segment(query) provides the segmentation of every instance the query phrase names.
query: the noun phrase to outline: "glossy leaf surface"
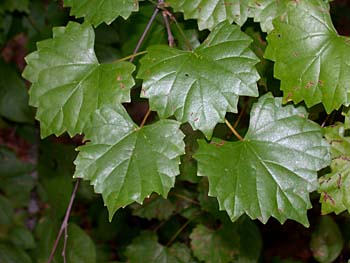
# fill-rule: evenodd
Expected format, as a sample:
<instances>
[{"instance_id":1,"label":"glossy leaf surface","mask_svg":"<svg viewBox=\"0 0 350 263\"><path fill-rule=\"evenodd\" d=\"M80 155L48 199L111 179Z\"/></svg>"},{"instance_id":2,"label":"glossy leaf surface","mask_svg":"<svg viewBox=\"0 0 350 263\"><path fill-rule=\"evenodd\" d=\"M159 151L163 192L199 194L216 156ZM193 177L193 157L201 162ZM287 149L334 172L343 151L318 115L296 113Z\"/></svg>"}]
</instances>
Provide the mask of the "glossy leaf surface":
<instances>
[{"instance_id":1,"label":"glossy leaf surface","mask_svg":"<svg viewBox=\"0 0 350 263\"><path fill-rule=\"evenodd\" d=\"M350 142L350 138L344 135L345 130L343 124L337 123L336 125L325 128L325 136L331 147L332 162L331 165L331 172L319 179L320 184L319 191L321 194L320 201L322 205L322 214L327 214L333 212L338 214L346 210L350 211Z\"/></svg>"},{"instance_id":2,"label":"glossy leaf surface","mask_svg":"<svg viewBox=\"0 0 350 263\"><path fill-rule=\"evenodd\" d=\"M125 20L129 17L131 13L138 10L138 0L64 0L65 6L71 7L71 15L78 17L83 17L92 24L96 26L104 22L108 24L112 23L118 16L122 16Z\"/></svg>"},{"instance_id":3,"label":"glossy leaf surface","mask_svg":"<svg viewBox=\"0 0 350 263\"><path fill-rule=\"evenodd\" d=\"M30 90L30 104L38 108L36 118L40 121L42 138L51 134L59 135L66 131L71 135L82 132L83 128L91 113L106 104L116 104L122 102L128 102L130 98L129 92L134 83L132 76L135 66L127 62L118 62L110 64L99 64L94 52L94 32L92 27L87 24L80 24L71 21L66 27L58 27L53 29L53 38L37 43L37 50L26 57L28 65L22 75L33 84Z\"/></svg>"},{"instance_id":4,"label":"glossy leaf surface","mask_svg":"<svg viewBox=\"0 0 350 263\"><path fill-rule=\"evenodd\" d=\"M113 107L105 107L95 112L87 126L85 134L87 139L91 141L79 148L79 154L75 161L76 169L74 176L89 180L94 187L96 193L102 193L104 202L108 209L111 218L116 210L135 201L140 203L153 192L166 197L170 188L174 186L175 178L179 173L179 156L184 153L183 135L179 128L179 123L172 120L162 120L150 125L140 128L133 122L123 107L117 105Z\"/></svg>"},{"instance_id":5,"label":"glossy leaf surface","mask_svg":"<svg viewBox=\"0 0 350 263\"><path fill-rule=\"evenodd\" d=\"M195 155L198 162L198 176L208 176L209 182L209 195L217 197L221 209L226 210L233 221L245 213L253 219L257 218L265 223L271 215L283 223L287 219L293 219L303 224L308 225L306 210L311 207L308 193L317 189L317 171L326 166L330 163L329 145L322 137L321 127L307 119L306 112L303 108L295 108L291 105L283 107L281 103L281 98L274 98L269 93L260 98L252 109L249 129L243 141L209 144L204 141L199 141L199 149Z\"/></svg>"},{"instance_id":6,"label":"glossy leaf surface","mask_svg":"<svg viewBox=\"0 0 350 263\"><path fill-rule=\"evenodd\" d=\"M185 19L197 19L198 23L199 30L208 29L212 29L222 21L227 21L230 23L234 22L241 26L247 19L249 14L248 1L244 0L229 1L219 0L199 0L195 1L191 0L169 0L170 5L175 11L184 13Z\"/></svg>"},{"instance_id":7,"label":"glossy leaf surface","mask_svg":"<svg viewBox=\"0 0 350 263\"><path fill-rule=\"evenodd\" d=\"M328 113L344 104L349 105L350 79L350 63L348 59L350 55L350 39L347 37L339 36L332 23L329 11L329 4L323 1L313 0L308 1L290 1L287 6L286 13L279 18L276 18L273 23L275 29L269 34L268 39L269 44L265 54L266 58L275 61L274 72L275 77L281 80L281 88L284 93L284 100L297 103L304 100L307 106L310 107L321 102Z\"/></svg>"},{"instance_id":8,"label":"glossy leaf surface","mask_svg":"<svg viewBox=\"0 0 350 263\"><path fill-rule=\"evenodd\" d=\"M248 36L241 32L238 26L223 22L215 28L204 42L192 52L179 50L165 46L155 46L148 48L148 54L141 61L141 67L137 77L144 80L141 96L150 99L150 105L152 109L157 111L161 118L166 118L173 115L182 123L189 122L194 129L200 129L209 139L216 124L224 121L226 111L237 112L237 104L239 96L257 96L258 92L256 82L259 76L254 66L259 61L249 47L252 41Z\"/></svg>"}]
</instances>

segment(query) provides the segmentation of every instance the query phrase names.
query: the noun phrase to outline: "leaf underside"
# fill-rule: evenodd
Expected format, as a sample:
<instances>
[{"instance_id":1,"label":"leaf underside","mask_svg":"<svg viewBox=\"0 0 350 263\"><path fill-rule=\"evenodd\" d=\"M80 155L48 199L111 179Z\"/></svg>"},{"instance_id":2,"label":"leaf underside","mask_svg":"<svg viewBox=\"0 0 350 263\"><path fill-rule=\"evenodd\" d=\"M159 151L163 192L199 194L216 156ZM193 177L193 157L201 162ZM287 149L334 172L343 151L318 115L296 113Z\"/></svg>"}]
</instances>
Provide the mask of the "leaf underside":
<instances>
[{"instance_id":1,"label":"leaf underside","mask_svg":"<svg viewBox=\"0 0 350 263\"><path fill-rule=\"evenodd\" d=\"M321 102L328 113L341 106L349 104L350 81L350 63L348 59L350 56L350 39L347 37L339 36L333 26L329 12L329 4L323 1L312 0L308 1L290 1L287 6L286 12L280 17L273 21L274 29L268 36L268 40L269 44L266 50L265 57L275 61L274 72L275 77L281 80L281 89L284 93L284 100L297 103L304 100L307 106L310 107Z\"/></svg>"},{"instance_id":2,"label":"leaf underside","mask_svg":"<svg viewBox=\"0 0 350 263\"><path fill-rule=\"evenodd\" d=\"M151 109L157 111L161 118L166 118L173 115L182 123L189 122L193 129L200 129L209 139L217 122L223 122L227 111L237 112L237 104L239 96L258 96L256 81L260 78L254 66L259 60L248 47L252 41L248 36L241 32L239 26L231 25L227 22L223 22L215 28L204 42L192 52L179 50L165 46L153 46L148 49L148 54L141 59L141 66L137 77L143 79L142 97L149 98Z\"/></svg>"},{"instance_id":3,"label":"leaf underside","mask_svg":"<svg viewBox=\"0 0 350 263\"><path fill-rule=\"evenodd\" d=\"M150 125L140 128L133 122L124 108L120 104L113 107L104 107L94 113L86 128L85 135L90 142L83 146L79 147L79 154L75 161L76 167L75 178L81 178L91 181L96 193L101 193L110 214L110 220L116 210L135 201L140 203L154 191L166 198L170 188L174 186L175 178L179 173L180 155L184 153L183 135L179 128L179 123L172 120L162 120Z\"/></svg>"},{"instance_id":4,"label":"leaf underside","mask_svg":"<svg viewBox=\"0 0 350 263\"><path fill-rule=\"evenodd\" d=\"M199 149L194 157L198 162L198 176L208 176L209 182L209 195L217 197L221 209L226 210L233 221L245 213L253 219L257 218L265 224L271 215L282 223L287 219L293 219L308 227L308 222L306 212L311 206L308 193L317 189L317 171L330 163L330 157L328 144L322 137L321 128L316 124L308 120L304 109L291 106L281 107L281 98L274 98L269 93L259 99L252 109L249 129L243 141L233 142L224 142L208 144L204 140L199 141Z\"/></svg>"},{"instance_id":5,"label":"leaf underside","mask_svg":"<svg viewBox=\"0 0 350 263\"><path fill-rule=\"evenodd\" d=\"M92 27L87 24L79 24L71 21L66 27L58 27L53 29L53 38L37 43L37 50L26 57L27 65L23 73L24 77L33 84L30 90L30 105L38 108L36 116L41 125L41 136L45 137L51 134L59 135L66 131L72 136L83 131L84 126L92 112L106 104L116 104L130 101L129 91L134 84L132 73L136 67L129 62L119 62L108 64L99 64L94 52L94 32Z\"/></svg>"}]
</instances>

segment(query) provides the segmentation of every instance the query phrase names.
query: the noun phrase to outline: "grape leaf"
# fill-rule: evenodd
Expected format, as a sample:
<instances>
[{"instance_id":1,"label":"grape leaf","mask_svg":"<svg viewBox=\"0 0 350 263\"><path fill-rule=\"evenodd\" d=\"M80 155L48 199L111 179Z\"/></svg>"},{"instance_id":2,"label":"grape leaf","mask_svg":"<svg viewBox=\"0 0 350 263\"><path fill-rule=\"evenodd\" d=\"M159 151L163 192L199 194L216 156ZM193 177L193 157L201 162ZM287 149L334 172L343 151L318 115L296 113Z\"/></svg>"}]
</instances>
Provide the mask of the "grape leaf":
<instances>
[{"instance_id":1,"label":"grape leaf","mask_svg":"<svg viewBox=\"0 0 350 263\"><path fill-rule=\"evenodd\" d=\"M191 253L188 247L181 243L176 243L169 248L165 247L158 243L157 239L157 235L153 232L143 232L140 236L134 239L132 243L127 247L126 254L128 258L130 263L151 263L155 262L160 263L186 263L191 262Z\"/></svg>"},{"instance_id":2,"label":"grape leaf","mask_svg":"<svg viewBox=\"0 0 350 263\"><path fill-rule=\"evenodd\" d=\"M297 103L304 100L308 107L312 106L318 103L322 102L327 112L337 109L343 104L348 105L350 101L349 99L350 87L350 63L348 59L350 55L350 40L349 38L338 35L332 23L329 11L329 4L323 1L311 0L309 1L290 1L287 6L286 13L279 18L275 19L273 23L275 28L268 36L268 40L269 44L266 50L265 57L275 61L274 72L275 77L281 80L281 88L284 93L284 100Z\"/></svg>"},{"instance_id":3,"label":"grape leaf","mask_svg":"<svg viewBox=\"0 0 350 263\"><path fill-rule=\"evenodd\" d=\"M138 0L64 0L64 5L72 8L70 14L79 17L84 17L88 21L97 27L100 24L104 22L108 24L112 23L118 16L122 16L125 20L129 17L132 12L138 11Z\"/></svg>"},{"instance_id":4,"label":"grape leaf","mask_svg":"<svg viewBox=\"0 0 350 263\"><path fill-rule=\"evenodd\" d=\"M344 124L338 123L336 125L325 128L325 136L331 146L331 153L332 159L331 168L331 172L328 174L319 178L320 186L318 191L321 193L320 201L322 205L321 212L324 214L334 212L338 214L346 210L350 211L350 145L350 137L344 137Z\"/></svg>"},{"instance_id":5,"label":"grape leaf","mask_svg":"<svg viewBox=\"0 0 350 263\"><path fill-rule=\"evenodd\" d=\"M209 182L209 195L217 197L221 209L225 209L233 221L245 213L253 219L257 218L265 224L271 215L282 223L289 218L308 226L306 211L311 205L309 198L309 192L316 190L318 186L317 179L317 170L329 165L330 161L329 145L322 137L322 132L319 126L306 118L306 110L300 107L295 109L292 105L281 107L282 98L273 98L271 94L266 94L259 99L252 109L249 129L243 141L207 144L204 140L199 141L199 149L194 157L198 162L198 176L208 176Z\"/></svg>"},{"instance_id":6,"label":"grape leaf","mask_svg":"<svg viewBox=\"0 0 350 263\"><path fill-rule=\"evenodd\" d=\"M146 218L149 220L153 219L164 220L168 219L174 212L175 211L175 207L170 201L170 200L162 198L163 197L159 196L154 195L144 201L143 205L136 204L133 206L133 210L132 214L139 217Z\"/></svg>"},{"instance_id":7,"label":"grape leaf","mask_svg":"<svg viewBox=\"0 0 350 263\"><path fill-rule=\"evenodd\" d=\"M230 23L234 22L241 26L245 23L249 15L249 8L247 0L230 1L220 0L200 0L196 1L190 0L169 0L167 1L174 10L178 12L183 12L185 19L197 19L198 23L199 30L208 29L212 29L222 21L227 21Z\"/></svg>"},{"instance_id":8,"label":"grape leaf","mask_svg":"<svg viewBox=\"0 0 350 263\"><path fill-rule=\"evenodd\" d=\"M248 47L252 41L248 36L241 32L239 26L231 25L227 22L223 22L216 27L204 42L192 52L179 50L165 46L153 46L148 49L148 54L141 59L141 67L138 73L138 78L144 79L141 97L149 98L151 108L157 111L161 118L166 118L173 115L182 123L189 122L194 129L200 129L209 139L216 124L224 121L226 111L237 112L237 103L240 95L253 96L258 96L258 92L256 82L259 76L254 66L259 61L255 55Z\"/></svg>"},{"instance_id":9,"label":"grape leaf","mask_svg":"<svg viewBox=\"0 0 350 263\"><path fill-rule=\"evenodd\" d=\"M199 224L196 228L194 228L190 236L191 242L191 247L195 256L202 261L209 263L249 262L257 262L262 246L262 242L259 230L256 225L251 220L244 219L232 225L224 225L218 230L212 230L203 225Z\"/></svg>"},{"instance_id":10,"label":"grape leaf","mask_svg":"<svg viewBox=\"0 0 350 263\"><path fill-rule=\"evenodd\" d=\"M113 107L104 107L94 113L85 130L86 138L92 141L79 148L79 155L75 161L76 167L74 177L78 177L91 181L97 193L101 193L110 215L110 220L116 210L135 201L140 203L153 192L157 193L165 197L175 182L175 176L179 174L179 155L184 153L183 135L179 128L179 123L172 120L162 120L153 124L140 128L132 121L124 108L120 104Z\"/></svg>"},{"instance_id":11,"label":"grape leaf","mask_svg":"<svg viewBox=\"0 0 350 263\"><path fill-rule=\"evenodd\" d=\"M283 14L286 10L287 4L291 0L278 0L280 1L272 0L250 0L249 4L252 9L252 17L254 17L254 21L260 23L261 28L263 32L271 32L273 29L273 22L272 24L273 19Z\"/></svg>"},{"instance_id":12,"label":"grape leaf","mask_svg":"<svg viewBox=\"0 0 350 263\"><path fill-rule=\"evenodd\" d=\"M36 116L41 125L41 136L44 137L52 133L59 135L66 131L71 135L82 132L83 128L91 113L105 104L114 104L122 102L128 102L130 98L129 92L134 83L132 76L135 66L127 62L119 62L108 64L99 64L94 52L94 31L90 25L71 22L65 27L58 27L53 29L53 38L37 43L38 50L27 56L26 60L28 64L24 71L23 76L33 84L30 90L30 104L38 108Z\"/></svg>"},{"instance_id":13,"label":"grape leaf","mask_svg":"<svg viewBox=\"0 0 350 263\"><path fill-rule=\"evenodd\" d=\"M342 234L336 222L329 216L322 216L319 223L316 227L316 230L312 234L310 244L311 249L314 257L317 261L323 263L334 262L341 252L344 246L344 241L342 237Z\"/></svg>"}]
</instances>

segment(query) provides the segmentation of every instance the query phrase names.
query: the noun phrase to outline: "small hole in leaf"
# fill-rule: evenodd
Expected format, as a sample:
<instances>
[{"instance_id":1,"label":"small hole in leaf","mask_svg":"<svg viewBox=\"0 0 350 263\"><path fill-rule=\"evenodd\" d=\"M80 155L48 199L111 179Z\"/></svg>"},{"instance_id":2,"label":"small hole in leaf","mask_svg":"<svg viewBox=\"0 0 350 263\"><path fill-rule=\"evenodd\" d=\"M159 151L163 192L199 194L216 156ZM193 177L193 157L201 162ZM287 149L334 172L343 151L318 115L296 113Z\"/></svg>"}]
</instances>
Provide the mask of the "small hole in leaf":
<instances>
[{"instance_id":1,"label":"small hole in leaf","mask_svg":"<svg viewBox=\"0 0 350 263\"><path fill-rule=\"evenodd\" d=\"M281 38L281 34L278 34L277 37L280 38Z\"/></svg>"},{"instance_id":2,"label":"small hole in leaf","mask_svg":"<svg viewBox=\"0 0 350 263\"><path fill-rule=\"evenodd\" d=\"M185 76L188 77L190 75L187 73L185 73Z\"/></svg>"}]
</instances>

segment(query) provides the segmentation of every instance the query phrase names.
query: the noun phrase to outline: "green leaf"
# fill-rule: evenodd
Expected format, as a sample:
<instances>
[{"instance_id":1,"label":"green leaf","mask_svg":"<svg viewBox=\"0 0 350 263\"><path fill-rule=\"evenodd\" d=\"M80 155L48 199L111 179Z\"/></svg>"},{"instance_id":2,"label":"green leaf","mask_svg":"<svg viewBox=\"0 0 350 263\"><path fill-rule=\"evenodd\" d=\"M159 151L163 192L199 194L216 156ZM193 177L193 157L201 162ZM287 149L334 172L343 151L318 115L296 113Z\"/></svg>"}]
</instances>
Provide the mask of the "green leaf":
<instances>
[{"instance_id":1,"label":"green leaf","mask_svg":"<svg viewBox=\"0 0 350 263\"><path fill-rule=\"evenodd\" d=\"M269 44L266 50L265 57L275 61L274 72L275 77L281 80L281 88L284 93L284 100L297 103L304 100L307 106L310 107L318 103L322 102L327 112L337 109L343 104L348 105L350 101L349 99L350 87L350 64L347 58L350 56L350 38L339 36L332 23L329 11L329 4L323 1L315 0L308 1L289 1L286 12L283 16L274 20L274 29L268 36L268 40Z\"/></svg>"},{"instance_id":2,"label":"green leaf","mask_svg":"<svg viewBox=\"0 0 350 263\"><path fill-rule=\"evenodd\" d=\"M175 206L167 199L165 199L160 196L151 196L151 197L145 200L142 205L135 204L133 207L133 211L132 214L139 217L146 218L149 220L153 219L164 220L168 219L174 212L175 210Z\"/></svg>"},{"instance_id":3,"label":"green leaf","mask_svg":"<svg viewBox=\"0 0 350 263\"><path fill-rule=\"evenodd\" d=\"M125 20L129 17L132 12L138 11L138 0L64 0L65 6L71 7L71 15L78 17L83 17L92 24L96 26L104 22L108 24L112 23L118 16L122 16Z\"/></svg>"},{"instance_id":4,"label":"green leaf","mask_svg":"<svg viewBox=\"0 0 350 263\"><path fill-rule=\"evenodd\" d=\"M93 242L89 236L78 226L74 224L70 223L68 228L68 232L67 251L67 263L96 263L96 255L95 246Z\"/></svg>"},{"instance_id":5,"label":"green leaf","mask_svg":"<svg viewBox=\"0 0 350 263\"><path fill-rule=\"evenodd\" d=\"M290 0L278 0L280 1L272 0L250 0L249 4L252 9L252 17L254 17L254 21L260 23L261 28L263 32L268 32L268 33L272 31L274 27L272 21L277 17L278 17L283 14L286 10L287 5Z\"/></svg>"},{"instance_id":6,"label":"green leaf","mask_svg":"<svg viewBox=\"0 0 350 263\"><path fill-rule=\"evenodd\" d=\"M35 247L35 241L31 232L26 228L22 226L17 226L10 230L9 234L9 238L10 240L16 247L24 249L34 249Z\"/></svg>"},{"instance_id":7,"label":"green leaf","mask_svg":"<svg viewBox=\"0 0 350 263\"><path fill-rule=\"evenodd\" d=\"M24 71L23 76L33 84L30 90L30 104L38 108L36 118L40 121L42 137L52 134L59 135L66 131L72 136L83 131L84 126L92 112L104 105L130 101L130 88L135 84L132 76L135 66L127 62L119 62L108 64L99 64L94 52L94 31L90 25L71 22L65 27L58 27L53 29L53 38L37 43L38 50L27 56L26 60L28 64Z\"/></svg>"},{"instance_id":8,"label":"green leaf","mask_svg":"<svg viewBox=\"0 0 350 263\"><path fill-rule=\"evenodd\" d=\"M241 26L245 23L249 15L249 8L247 0L230 1L220 0L200 0L196 1L190 0L170 0L166 1L169 2L171 7L177 12L183 12L186 19L197 19L199 30L208 29L212 29L222 21L227 21L230 23L234 22Z\"/></svg>"},{"instance_id":9,"label":"green leaf","mask_svg":"<svg viewBox=\"0 0 350 263\"><path fill-rule=\"evenodd\" d=\"M209 195L217 197L221 209L225 209L233 221L245 213L253 219L257 218L265 224L271 215L282 223L289 218L308 226L307 211L311 206L308 193L317 189L317 171L330 164L329 144L322 138L322 132L320 126L307 119L306 112L302 107L295 108L291 105L283 107L281 98L273 98L271 94L266 94L259 99L252 109L249 129L243 141L207 144L204 140L199 141L199 149L194 157L198 162L198 176L208 176L209 182Z\"/></svg>"},{"instance_id":10,"label":"green leaf","mask_svg":"<svg viewBox=\"0 0 350 263\"><path fill-rule=\"evenodd\" d=\"M187 263L191 262L191 253L188 247L183 244L179 243L175 243L172 247L168 248L158 243L156 234L152 232L143 232L140 236L133 240L132 244L127 247L126 254L128 258L130 263L154 263L152 262L161 263Z\"/></svg>"},{"instance_id":11,"label":"green leaf","mask_svg":"<svg viewBox=\"0 0 350 263\"><path fill-rule=\"evenodd\" d=\"M33 168L33 165L29 163L25 163L18 159L15 153L9 149L4 147L0 146L0 176L1 180L8 178L25 174L31 172Z\"/></svg>"},{"instance_id":12,"label":"green leaf","mask_svg":"<svg viewBox=\"0 0 350 263\"><path fill-rule=\"evenodd\" d=\"M28 254L23 250L16 247L5 244L0 243L0 262L3 263L13 263L17 262L24 263L32 263L32 261Z\"/></svg>"},{"instance_id":13,"label":"green leaf","mask_svg":"<svg viewBox=\"0 0 350 263\"><path fill-rule=\"evenodd\" d=\"M239 27L225 22L217 26L204 42L192 52L179 50L165 46L155 46L148 48L148 54L141 59L141 67L138 73L138 78L144 79L141 97L149 98L151 108L157 111L161 118L166 118L173 115L182 123L189 122L194 130L200 129L209 139L217 122L224 122L226 111L237 112L237 104L239 96L258 96L258 92L256 82L259 76L254 66L259 60L248 47L252 41L248 36L241 32Z\"/></svg>"},{"instance_id":14,"label":"green leaf","mask_svg":"<svg viewBox=\"0 0 350 263\"><path fill-rule=\"evenodd\" d=\"M310 243L310 247L313 253L314 258L319 262L326 263L334 262L334 261L340 254L343 248L344 242L339 228L336 222L329 216L322 216L320 222L317 226L315 231L312 234Z\"/></svg>"},{"instance_id":15,"label":"green leaf","mask_svg":"<svg viewBox=\"0 0 350 263\"><path fill-rule=\"evenodd\" d=\"M13 207L11 203L8 199L1 195L0 196L0 226L3 225L8 225L12 224L12 222L14 215L14 211Z\"/></svg>"},{"instance_id":16,"label":"green leaf","mask_svg":"<svg viewBox=\"0 0 350 263\"><path fill-rule=\"evenodd\" d=\"M86 128L85 134L87 139L92 141L79 148L79 153L75 162L76 166L75 178L79 177L92 182L96 193L102 193L105 204L109 211L111 219L116 210L135 201L140 203L153 192L166 197L170 189L174 186L175 176L179 174L179 155L184 153L183 135L179 128L179 123L172 120L163 120L141 128L134 124L124 108L119 104L114 107L105 107L95 112Z\"/></svg>"},{"instance_id":17,"label":"green leaf","mask_svg":"<svg viewBox=\"0 0 350 263\"><path fill-rule=\"evenodd\" d=\"M325 128L325 136L331 147L331 153L332 159L331 168L331 172L328 174L319 178L320 186L318 190L321 194L320 201L322 205L321 213L324 214L334 212L338 214L346 210L350 211L350 141L350 137L345 137L344 132L345 132L344 125L340 123L336 123L338 124Z\"/></svg>"},{"instance_id":18,"label":"green leaf","mask_svg":"<svg viewBox=\"0 0 350 263\"><path fill-rule=\"evenodd\" d=\"M18 73L14 68L7 64L0 58L0 115L12 121L16 122L33 123L33 115L31 110L28 104L28 92L23 81L20 77Z\"/></svg>"},{"instance_id":19,"label":"green leaf","mask_svg":"<svg viewBox=\"0 0 350 263\"><path fill-rule=\"evenodd\" d=\"M12 12L18 10L16 11L25 12L29 13L29 6L30 0L2 0L0 4L0 14L2 10L3 10Z\"/></svg>"},{"instance_id":20,"label":"green leaf","mask_svg":"<svg viewBox=\"0 0 350 263\"><path fill-rule=\"evenodd\" d=\"M218 263L241 262L257 262L262 246L261 236L258 229L253 222L248 219L245 219L233 225L224 225L218 230L212 230L203 225L199 224L192 232L190 236L192 249L194 254L198 259L207 263Z\"/></svg>"}]
</instances>

